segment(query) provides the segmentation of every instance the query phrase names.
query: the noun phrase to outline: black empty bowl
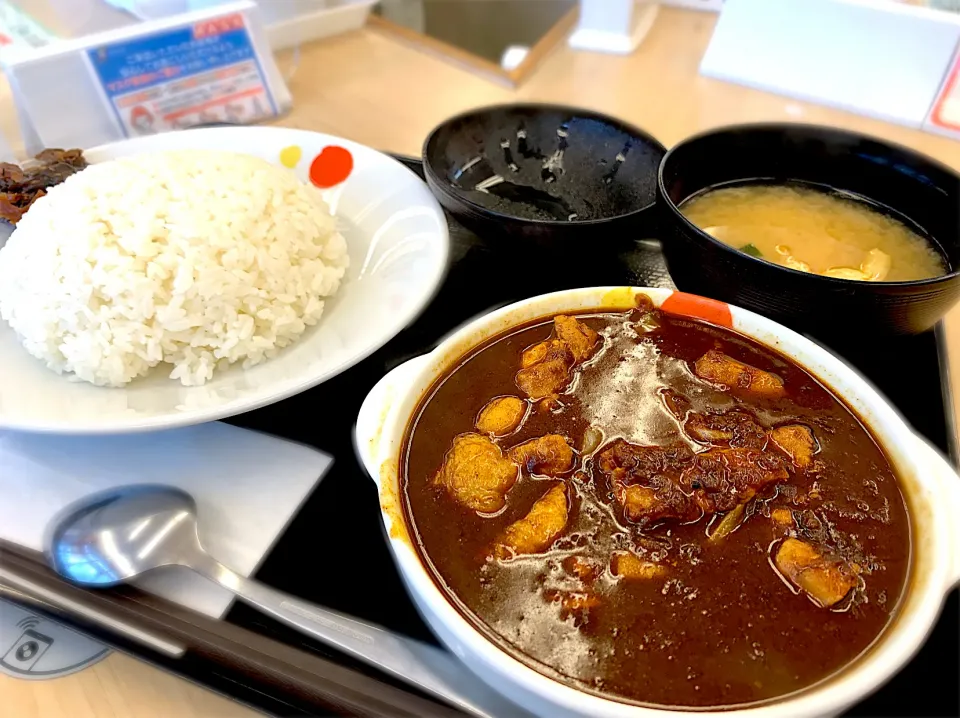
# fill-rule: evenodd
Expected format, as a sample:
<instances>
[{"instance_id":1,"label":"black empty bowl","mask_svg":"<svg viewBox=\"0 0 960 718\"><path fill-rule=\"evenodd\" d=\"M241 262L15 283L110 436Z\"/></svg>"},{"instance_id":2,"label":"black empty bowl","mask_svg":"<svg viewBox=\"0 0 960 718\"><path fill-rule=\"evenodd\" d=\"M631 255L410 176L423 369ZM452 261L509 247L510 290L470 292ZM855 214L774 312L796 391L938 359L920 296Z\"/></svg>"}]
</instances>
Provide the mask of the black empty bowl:
<instances>
[{"instance_id":1,"label":"black empty bowl","mask_svg":"<svg viewBox=\"0 0 960 718\"><path fill-rule=\"evenodd\" d=\"M481 108L454 117L434 129L425 142L423 153L426 180L442 205L462 223L486 238L510 238L540 245L584 239L598 240L597 230L603 229L602 239L634 238L649 232L656 192L656 172L666 149L650 135L619 120L586 110L544 104L516 104Z\"/></svg>"},{"instance_id":2,"label":"black empty bowl","mask_svg":"<svg viewBox=\"0 0 960 718\"><path fill-rule=\"evenodd\" d=\"M872 138L832 128L787 124L734 126L704 133L681 142L666 155L660 167L657 196L662 246L671 276L680 289L746 307L800 329L823 335L868 331L905 334L918 333L931 328L960 297L960 177L946 166L905 148ZM716 240L686 219L678 208L682 202L709 187L755 179L774 182L792 180L814 183L852 192L887 207L927 235L946 258L950 271L942 276L924 280L896 282L867 282L833 279L790 269L749 256Z\"/></svg>"}]
</instances>

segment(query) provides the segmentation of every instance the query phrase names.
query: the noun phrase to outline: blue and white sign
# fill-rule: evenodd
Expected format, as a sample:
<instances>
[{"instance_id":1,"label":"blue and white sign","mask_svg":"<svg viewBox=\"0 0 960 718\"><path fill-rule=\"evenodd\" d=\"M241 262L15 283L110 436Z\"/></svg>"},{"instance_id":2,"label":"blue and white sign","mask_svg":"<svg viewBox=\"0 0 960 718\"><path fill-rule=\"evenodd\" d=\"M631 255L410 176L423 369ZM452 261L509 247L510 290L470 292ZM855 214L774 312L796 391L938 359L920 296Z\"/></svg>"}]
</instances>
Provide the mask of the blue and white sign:
<instances>
[{"instance_id":1,"label":"blue and white sign","mask_svg":"<svg viewBox=\"0 0 960 718\"><path fill-rule=\"evenodd\" d=\"M276 116L278 109L242 13L238 12L196 21L189 25L89 48L86 54L118 124L127 136L138 136L214 122L249 123Z\"/></svg>"}]
</instances>

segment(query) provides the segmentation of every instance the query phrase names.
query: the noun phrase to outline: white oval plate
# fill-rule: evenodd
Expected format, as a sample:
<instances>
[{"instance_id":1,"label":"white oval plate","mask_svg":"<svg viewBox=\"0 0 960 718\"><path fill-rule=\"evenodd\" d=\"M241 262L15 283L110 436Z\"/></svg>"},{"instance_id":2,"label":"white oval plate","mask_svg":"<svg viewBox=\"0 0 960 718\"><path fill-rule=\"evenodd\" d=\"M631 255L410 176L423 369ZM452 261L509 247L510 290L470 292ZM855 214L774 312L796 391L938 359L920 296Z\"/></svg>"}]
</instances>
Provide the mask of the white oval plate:
<instances>
[{"instance_id":1,"label":"white oval plate","mask_svg":"<svg viewBox=\"0 0 960 718\"><path fill-rule=\"evenodd\" d=\"M433 297L446 272L450 238L443 212L424 182L397 161L367 147L340 138L306 131L267 127L224 127L181 131L124 141L87 150L84 154L90 164L147 151L200 148L243 152L281 165L281 151L287 149L284 160L301 153L292 171L307 182L312 161L328 145L346 148L353 156L353 168L345 181L323 192L347 242L351 263L340 289L327 303L319 323L273 359L245 370L237 365L218 373L204 386L186 387L168 377L170 366L160 364L149 375L122 388L96 387L53 372L26 352L9 326L0 319L0 428L68 434L124 433L168 428L205 422L248 411L292 396L343 372L379 348L414 320Z\"/></svg>"}]
</instances>

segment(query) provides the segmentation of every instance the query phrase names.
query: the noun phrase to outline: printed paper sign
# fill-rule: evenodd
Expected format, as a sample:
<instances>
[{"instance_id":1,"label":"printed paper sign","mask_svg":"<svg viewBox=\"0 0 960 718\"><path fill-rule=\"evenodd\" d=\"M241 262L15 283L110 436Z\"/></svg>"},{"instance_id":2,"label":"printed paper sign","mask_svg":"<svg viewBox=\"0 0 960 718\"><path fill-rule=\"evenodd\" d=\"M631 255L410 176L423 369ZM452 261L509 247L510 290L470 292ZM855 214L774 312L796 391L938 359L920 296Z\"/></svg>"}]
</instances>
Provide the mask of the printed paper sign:
<instances>
[{"instance_id":1,"label":"printed paper sign","mask_svg":"<svg viewBox=\"0 0 960 718\"><path fill-rule=\"evenodd\" d=\"M88 49L88 57L118 123L128 137L186 128L194 125L218 122L249 123L277 115L277 108L242 14L235 13L200 21L191 25Z\"/></svg>"}]
</instances>

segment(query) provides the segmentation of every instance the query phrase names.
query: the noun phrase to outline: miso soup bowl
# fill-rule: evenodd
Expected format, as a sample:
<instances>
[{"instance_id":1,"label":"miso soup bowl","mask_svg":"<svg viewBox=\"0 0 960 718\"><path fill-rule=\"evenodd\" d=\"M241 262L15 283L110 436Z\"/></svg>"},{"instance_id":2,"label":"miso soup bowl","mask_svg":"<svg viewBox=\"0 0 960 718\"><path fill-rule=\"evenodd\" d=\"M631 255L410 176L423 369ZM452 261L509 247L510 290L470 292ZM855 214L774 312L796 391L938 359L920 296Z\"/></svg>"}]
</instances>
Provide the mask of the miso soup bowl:
<instances>
[{"instance_id":1,"label":"miso soup bowl","mask_svg":"<svg viewBox=\"0 0 960 718\"><path fill-rule=\"evenodd\" d=\"M740 305L818 336L876 333L915 334L931 328L960 298L960 176L945 165L906 148L874 138L829 127L788 123L733 126L709 131L683 140L666 154L660 166L657 187L658 230L669 271L677 288ZM800 181L853 193L881 205L931 239L949 265L945 275L916 281L868 282L831 278L795 270L747 255L717 240L686 219L681 210L683 202L707 189L754 180L769 182Z\"/></svg>"},{"instance_id":2,"label":"miso soup bowl","mask_svg":"<svg viewBox=\"0 0 960 718\"><path fill-rule=\"evenodd\" d=\"M578 289L537 296L490 313L457 330L431 353L409 361L390 372L373 388L360 409L355 436L359 455L378 488L384 526L392 553L410 595L427 623L445 645L492 688L533 713L547 718L581 716L612 718L676 718L677 710L644 706L589 693L547 677L508 654L477 629L456 608L420 556L404 508L400 456L405 433L419 405L438 377L445 375L465 353L508 328L558 313L604 308L612 310L631 307L636 293L644 293L665 311L696 317L723 325L760 342L800 364L824 382L856 412L883 447L898 476L912 522L913 558L908 587L896 616L872 648L835 675L807 689L771 701L730 708L684 710L695 715L722 713L725 718L795 718L836 715L868 695L904 666L922 644L935 622L947 594L960 578L960 479L944 458L910 428L892 406L854 370L812 342L774 322L749 311L715 301L668 290L621 287Z\"/></svg>"}]
</instances>

